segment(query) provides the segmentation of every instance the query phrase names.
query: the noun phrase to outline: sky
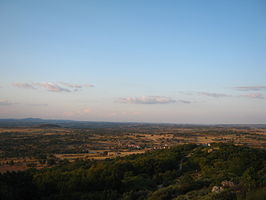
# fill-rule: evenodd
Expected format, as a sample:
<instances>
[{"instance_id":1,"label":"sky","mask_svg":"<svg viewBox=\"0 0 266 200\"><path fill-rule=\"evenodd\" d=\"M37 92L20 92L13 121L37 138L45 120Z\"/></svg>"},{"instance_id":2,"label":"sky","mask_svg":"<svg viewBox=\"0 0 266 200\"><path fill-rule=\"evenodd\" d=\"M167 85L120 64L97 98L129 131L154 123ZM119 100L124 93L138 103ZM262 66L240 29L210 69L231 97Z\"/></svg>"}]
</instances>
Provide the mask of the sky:
<instances>
[{"instance_id":1,"label":"sky","mask_svg":"<svg viewBox=\"0 0 266 200\"><path fill-rule=\"evenodd\" d=\"M0 118L22 118L35 117L49 119L64 119L94 121L133 122L186 123L208 124L227 123L266 123L266 0L225 0L221 1L205 0L136 0L132 1L128 0L44 0L0 0Z\"/></svg>"}]
</instances>

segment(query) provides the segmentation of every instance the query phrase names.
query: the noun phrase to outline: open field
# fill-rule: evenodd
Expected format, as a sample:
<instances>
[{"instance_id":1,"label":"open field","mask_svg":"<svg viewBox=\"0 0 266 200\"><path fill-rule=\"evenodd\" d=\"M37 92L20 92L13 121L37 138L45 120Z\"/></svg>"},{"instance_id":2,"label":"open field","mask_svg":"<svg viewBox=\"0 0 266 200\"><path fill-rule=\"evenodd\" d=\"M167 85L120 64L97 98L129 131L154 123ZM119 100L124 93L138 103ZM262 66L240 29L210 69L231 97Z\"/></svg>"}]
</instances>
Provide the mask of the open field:
<instances>
[{"instance_id":1,"label":"open field","mask_svg":"<svg viewBox=\"0 0 266 200\"><path fill-rule=\"evenodd\" d=\"M9 170L13 171L24 170L31 167L38 168L38 169L52 166L60 162L69 162L79 159L101 160L109 158L110 159L124 156L132 154L138 154L157 149L166 149L181 144L194 143L205 146L212 143L233 143L239 145L246 145L258 148L266 148L266 129L262 128L226 127L176 127L164 125L138 125L124 127L88 128L79 129L77 128L62 128L18 127L0 128L0 172L4 172Z\"/></svg>"}]
</instances>

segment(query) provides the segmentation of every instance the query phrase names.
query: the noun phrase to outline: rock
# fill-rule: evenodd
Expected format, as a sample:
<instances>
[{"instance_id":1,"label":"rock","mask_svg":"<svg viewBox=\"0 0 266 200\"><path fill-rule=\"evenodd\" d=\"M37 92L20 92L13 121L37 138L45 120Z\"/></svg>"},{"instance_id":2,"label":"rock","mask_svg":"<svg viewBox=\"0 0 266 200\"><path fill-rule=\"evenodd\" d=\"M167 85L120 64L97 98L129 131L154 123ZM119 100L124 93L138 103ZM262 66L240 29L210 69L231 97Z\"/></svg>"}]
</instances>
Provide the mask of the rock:
<instances>
[{"instance_id":1,"label":"rock","mask_svg":"<svg viewBox=\"0 0 266 200\"><path fill-rule=\"evenodd\" d=\"M224 188L230 188L235 187L235 184L231 181L222 181L221 184Z\"/></svg>"},{"instance_id":2,"label":"rock","mask_svg":"<svg viewBox=\"0 0 266 200\"><path fill-rule=\"evenodd\" d=\"M223 189L225 188L217 186L213 186L212 190L210 191L217 193L219 193L225 190Z\"/></svg>"}]
</instances>

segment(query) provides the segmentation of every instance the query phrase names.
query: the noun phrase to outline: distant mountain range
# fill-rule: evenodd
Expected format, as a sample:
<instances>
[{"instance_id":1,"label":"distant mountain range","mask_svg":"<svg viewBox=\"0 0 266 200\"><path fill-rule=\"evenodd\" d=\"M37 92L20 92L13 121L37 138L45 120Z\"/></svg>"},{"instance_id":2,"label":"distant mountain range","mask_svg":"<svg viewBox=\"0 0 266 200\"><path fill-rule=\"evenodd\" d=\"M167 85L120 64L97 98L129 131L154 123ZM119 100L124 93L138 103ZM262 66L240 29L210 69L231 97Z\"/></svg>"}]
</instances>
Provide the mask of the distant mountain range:
<instances>
[{"instance_id":1,"label":"distant mountain range","mask_svg":"<svg viewBox=\"0 0 266 200\"><path fill-rule=\"evenodd\" d=\"M54 126L59 126L68 128L92 128L111 127L118 126L122 124L124 125L127 124L132 124L130 123L122 123L106 122L102 122L84 121L64 120L45 119L37 118L25 118L23 119L0 119L0 127L44 127L45 125Z\"/></svg>"},{"instance_id":2,"label":"distant mountain range","mask_svg":"<svg viewBox=\"0 0 266 200\"><path fill-rule=\"evenodd\" d=\"M85 121L63 120L45 119L37 118L26 118L22 119L0 119L0 127L51 127L55 127L78 128L108 128L117 127L138 126L157 126L180 127L187 128L192 127L190 128L201 127L225 127L248 128L266 128L266 124L185 124L163 123L151 123L129 122L107 122Z\"/></svg>"}]
</instances>

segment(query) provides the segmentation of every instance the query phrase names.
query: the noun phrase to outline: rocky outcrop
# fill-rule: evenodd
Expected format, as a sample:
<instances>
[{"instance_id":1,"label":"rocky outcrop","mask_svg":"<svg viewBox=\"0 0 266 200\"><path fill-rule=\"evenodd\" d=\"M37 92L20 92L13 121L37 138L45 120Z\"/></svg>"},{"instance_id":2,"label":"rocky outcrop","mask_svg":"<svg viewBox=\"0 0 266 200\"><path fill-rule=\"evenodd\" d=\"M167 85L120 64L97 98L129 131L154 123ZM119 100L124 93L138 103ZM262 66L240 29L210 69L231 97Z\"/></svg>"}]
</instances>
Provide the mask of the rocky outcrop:
<instances>
[{"instance_id":1,"label":"rocky outcrop","mask_svg":"<svg viewBox=\"0 0 266 200\"><path fill-rule=\"evenodd\" d=\"M224 191L224 189L230 188L234 188L236 186L235 183L231 182L233 181L228 181L226 180L221 182L221 186L213 186L211 191L216 193L220 193L220 192Z\"/></svg>"},{"instance_id":2,"label":"rocky outcrop","mask_svg":"<svg viewBox=\"0 0 266 200\"><path fill-rule=\"evenodd\" d=\"M225 181L227 180L223 181L222 180L221 184L223 188L230 188L235 187L235 184L231 181Z\"/></svg>"},{"instance_id":3,"label":"rocky outcrop","mask_svg":"<svg viewBox=\"0 0 266 200\"><path fill-rule=\"evenodd\" d=\"M225 188L218 186L213 186L212 190L211 191L215 193L219 193L225 190L223 189Z\"/></svg>"}]
</instances>

